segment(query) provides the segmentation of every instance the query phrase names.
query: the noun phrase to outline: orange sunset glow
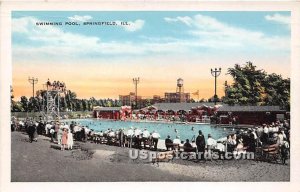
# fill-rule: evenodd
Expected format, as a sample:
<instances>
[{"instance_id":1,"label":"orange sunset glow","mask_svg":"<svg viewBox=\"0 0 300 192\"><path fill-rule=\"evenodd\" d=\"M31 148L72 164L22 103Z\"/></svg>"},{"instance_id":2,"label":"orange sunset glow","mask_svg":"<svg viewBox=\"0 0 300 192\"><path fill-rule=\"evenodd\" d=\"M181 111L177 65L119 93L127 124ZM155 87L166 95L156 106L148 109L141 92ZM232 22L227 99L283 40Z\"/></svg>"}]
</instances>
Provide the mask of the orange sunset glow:
<instances>
[{"instance_id":1,"label":"orange sunset glow","mask_svg":"<svg viewBox=\"0 0 300 192\"><path fill-rule=\"evenodd\" d=\"M47 68L37 67L42 65L30 64L26 64L14 65L13 72L13 85L15 98L18 98L23 95L30 97L32 94L32 86L28 81L28 77L34 76L39 79L37 84L35 90L43 89L43 85L48 79L53 80L65 81L68 90L76 92L78 98L89 98L94 97L98 99L103 98L111 98L116 99L121 95L125 95L130 92L134 92L134 86L132 82L132 77L140 77L140 82L138 85L138 95L144 98L151 98L155 95L164 96L164 92L172 92L176 90L176 80L180 77L184 79L184 91L192 93L199 90L199 99L203 98L207 99L213 96L214 92L214 79L210 73L211 65L208 64L204 65L189 64L182 68L182 64L167 64L169 65L160 66L153 64L145 65L141 68L138 64L129 64L125 67L118 67L117 65L94 64L90 64L86 67L69 64L64 65L54 64L49 64ZM224 96L224 83L226 80L230 84L232 80L231 76L225 73L230 65L222 67L222 72L217 81L217 93L219 97ZM288 77L288 73L282 73L281 68L268 68L268 66L256 65L260 68L264 68L268 73L278 73ZM197 100L197 95L190 95ZM124 66L124 64L119 65Z\"/></svg>"}]
</instances>

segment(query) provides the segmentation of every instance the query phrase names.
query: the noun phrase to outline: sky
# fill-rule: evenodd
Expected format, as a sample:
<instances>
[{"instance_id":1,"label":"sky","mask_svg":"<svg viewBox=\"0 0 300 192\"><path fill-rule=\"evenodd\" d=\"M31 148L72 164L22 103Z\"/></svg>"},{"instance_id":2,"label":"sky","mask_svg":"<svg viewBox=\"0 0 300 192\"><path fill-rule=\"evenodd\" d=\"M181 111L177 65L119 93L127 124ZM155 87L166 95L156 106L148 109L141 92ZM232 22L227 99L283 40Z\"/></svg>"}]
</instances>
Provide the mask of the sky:
<instances>
[{"instance_id":1,"label":"sky","mask_svg":"<svg viewBox=\"0 0 300 192\"><path fill-rule=\"evenodd\" d=\"M134 85L131 78L140 77L140 82L138 86L138 95L147 98L157 95L163 96L165 92L176 92L176 80L180 78L184 79L184 91L192 93L199 90L199 98L210 98L214 93L214 79L210 72L211 68L222 68L221 74L218 78L217 95L224 96L224 81L232 82L231 78L227 73L228 68L233 67L236 63L243 64L250 60L259 69L263 69L267 72L280 74L285 78L290 77L290 12L260 12L256 11L244 12L229 11L225 12L190 11L83 11L54 11L13 11L12 16L12 45L13 83L14 95L18 98L23 95L32 96L32 86L28 81L28 77L35 77L39 79L35 90L42 89L48 78L52 81L57 80L65 82L67 88L77 93L77 98L112 98L116 99L121 95L125 95L134 91ZM113 22L117 25L83 25L87 22ZM36 25L44 22L61 22L61 25ZM79 25L67 25L66 22L75 22Z\"/></svg>"}]
</instances>

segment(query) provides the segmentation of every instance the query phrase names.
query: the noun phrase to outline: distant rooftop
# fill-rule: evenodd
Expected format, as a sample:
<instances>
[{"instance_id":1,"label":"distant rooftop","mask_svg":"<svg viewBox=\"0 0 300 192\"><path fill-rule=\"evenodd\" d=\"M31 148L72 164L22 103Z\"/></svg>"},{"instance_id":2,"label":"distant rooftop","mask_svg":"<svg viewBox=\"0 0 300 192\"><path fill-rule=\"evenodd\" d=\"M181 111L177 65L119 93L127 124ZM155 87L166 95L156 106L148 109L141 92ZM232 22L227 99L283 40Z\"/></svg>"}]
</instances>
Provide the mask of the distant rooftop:
<instances>
[{"instance_id":1,"label":"distant rooftop","mask_svg":"<svg viewBox=\"0 0 300 192\"><path fill-rule=\"evenodd\" d=\"M200 103L157 103L153 105L151 105L159 110L165 111L170 110L176 111L183 110L188 111L192 109L193 108L204 106L214 107L214 103L212 102L204 102Z\"/></svg>"},{"instance_id":2,"label":"distant rooftop","mask_svg":"<svg viewBox=\"0 0 300 192\"><path fill-rule=\"evenodd\" d=\"M281 107L277 106L244 106L236 105L234 106L224 105L217 110L219 112L235 112L240 111L238 112L245 111L252 111L263 112L280 111L286 111L279 108Z\"/></svg>"},{"instance_id":3,"label":"distant rooftop","mask_svg":"<svg viewBox=\"0 0 300 192\"><path fill-rule=\"evenodd\" d=\"M98 107L94 107L94 110L99 111L120 111L121 109L121 107L102 107L96 106Z\"/></svg>"},{"instance_id":4,"label":"distant rooftop","mask_svg":"<svg viewBox=\"0 0 300 192\"><path fill-rule=\"evenodd\" d=\"M153 107L157 110L167 111L170 110L177 111L181 110L188 111L194 108L205 106L209 107L213 107L215 106L213 102L204 102L200 103L157 103L151 106L148 107ZM240 105L230 106L227 104L221 103L217 103L218 107L217 111L220 112L229 112L229 111L233 112L242 111L256 111L260 112L277 111L284 111L286 110L282 110L279 106L242 106ZM149 108L147 107L144 108L140 110L146 110Z\"/></svg>"}]
</instances>

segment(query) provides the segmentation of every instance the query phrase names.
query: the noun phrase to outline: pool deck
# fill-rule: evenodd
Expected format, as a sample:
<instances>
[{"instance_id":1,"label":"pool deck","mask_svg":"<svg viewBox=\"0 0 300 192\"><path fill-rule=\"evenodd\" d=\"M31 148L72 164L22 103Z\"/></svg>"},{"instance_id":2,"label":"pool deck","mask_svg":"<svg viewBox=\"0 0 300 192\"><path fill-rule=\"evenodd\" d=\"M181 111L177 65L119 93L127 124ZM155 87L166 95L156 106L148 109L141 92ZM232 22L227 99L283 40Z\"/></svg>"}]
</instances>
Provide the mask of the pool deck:
<instances>
[{"instance_id":1,"label":"pool deck","mask_svg":"<svg viewBox=\"0 0 300 192\"><path fill-rule=\"evenodd\" d=\"M11 182L92 182L115 181L217 181L290 181L290 165L286 165L248 160L227 160L223 161L219 160L194 162L189 160L174 160L170 162L161 162L158 164L154 164L137 159L133 160L129 158L129 148L124 148L112 146L90 143L75 142L77 149L62 151L52 147L53 144L48 137L40 136L37 142L29 143L27 134L19 132L12 132L11 137L12 141L11 146L12 153L11 160Z\"/></svg>"}]
</instances>

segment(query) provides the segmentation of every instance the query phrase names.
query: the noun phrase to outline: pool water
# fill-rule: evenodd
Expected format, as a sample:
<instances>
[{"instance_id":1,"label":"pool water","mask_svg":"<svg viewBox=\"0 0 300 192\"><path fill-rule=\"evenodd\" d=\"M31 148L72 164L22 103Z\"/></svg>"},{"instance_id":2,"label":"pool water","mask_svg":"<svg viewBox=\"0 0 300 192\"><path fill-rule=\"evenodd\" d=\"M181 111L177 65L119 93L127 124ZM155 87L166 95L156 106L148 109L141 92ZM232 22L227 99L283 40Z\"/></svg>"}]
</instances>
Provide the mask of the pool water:
<instances>
[{"instance_id":1,"label":"pool water","mask_svg":"<svg viewBox=\"0 0 300 192\"><path fill-rule=\"evenodd\" d=\"M131 127L142 129L147 128L150 133L155 130L161 135L161 139L165 139L169 134L173 140L178 134L181 140L189 139L190 141L194 135L197 136L200 129L204 135L207 140L207 134L211 134L214 139L218 139L224 137L225 137L229 134L234 133L234 129L228 128L226 129L207 124L180 124L172 123L150 122L142 122L120 121L101 120L97 119L79 119L77 120L68 120L68 122L75 121L73 122L79 123L84 126L88 126L91 130L92 129L96 131L104 131L110 128L116 130L122 128L128 129ZM174 131L177 130L177 132ZM192 129L193 126L193 131Z\"/></svg>"}]
</instances>

